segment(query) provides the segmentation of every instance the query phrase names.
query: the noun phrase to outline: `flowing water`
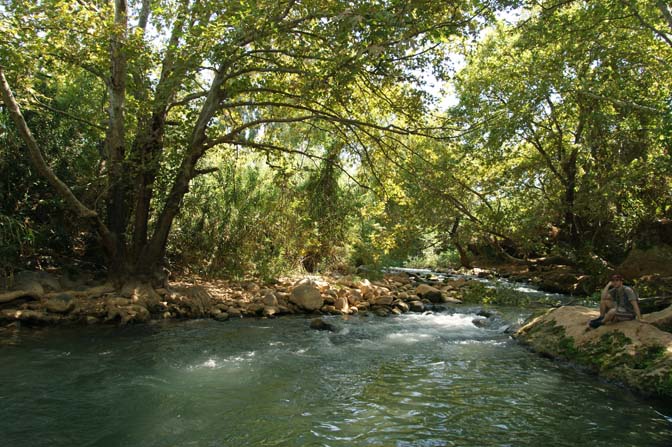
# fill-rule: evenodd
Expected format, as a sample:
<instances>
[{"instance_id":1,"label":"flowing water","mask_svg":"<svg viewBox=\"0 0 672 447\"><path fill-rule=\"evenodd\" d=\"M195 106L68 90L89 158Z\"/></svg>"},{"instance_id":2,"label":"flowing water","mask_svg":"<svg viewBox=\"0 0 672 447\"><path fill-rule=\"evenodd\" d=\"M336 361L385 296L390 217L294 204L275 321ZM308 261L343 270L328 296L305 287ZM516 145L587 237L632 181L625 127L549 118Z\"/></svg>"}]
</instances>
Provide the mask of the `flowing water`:
<instances>
[{"instance_id":1,"label":"flowing water","mask_svg":"<svg viewBox=\"0 0 672 447\"><path fill-rule=\"evenodd\" d=\"M485 329L474 326L475 308L464 307L446 313L408 314L398 317L324 317L338 329L333 333L310 330L308 317L288 317L272 320L238 320L223 323L207 320L116 328L109 327L59 328L20 332L0 342L0 446L235 446L612 446L672 446L672 407L636 396L586 373L528 352L502 331L505 324L523 319L522 311L500 308L501 318Z\"/></svg>"}]
</instances>

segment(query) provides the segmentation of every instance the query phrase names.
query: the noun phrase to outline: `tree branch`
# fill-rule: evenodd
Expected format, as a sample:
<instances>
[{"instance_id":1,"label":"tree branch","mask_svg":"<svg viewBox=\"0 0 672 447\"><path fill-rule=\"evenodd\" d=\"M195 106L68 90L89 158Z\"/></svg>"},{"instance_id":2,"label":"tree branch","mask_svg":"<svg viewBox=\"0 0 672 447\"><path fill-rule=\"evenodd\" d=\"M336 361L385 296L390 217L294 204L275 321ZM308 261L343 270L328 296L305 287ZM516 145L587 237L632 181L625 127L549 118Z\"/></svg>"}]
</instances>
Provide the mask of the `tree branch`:
<instances>
[{"instance_id":1,"label":"tree branch","mask_svg":"<svg viewBox=\"0 0 672 447\"><path fill-rule=\"evenodd\" d=\"M78 200L68 186L60 180L48 165L44 159L40 149L29 128L12 93L9 85L4 74L4 69L0 65L0 88L3 100L16 126L19 133L27 146L30 158L33 165L36 169L54 188L57 192L81 218L93 221L101 238L104 246L110 255L114 253L114 237L105 225L96 211L90 209Z\"/></svg>"},{"instance_id":2,"label":"tree branch","mask_svg":"<svg viewBox=\"0 0 672 447\"><path fill-rule=\"evenodd\" d=\"M607 97L583 91L578 91L577 94L599 100L610 102L620 107L625 108L630 108L649 112L659 114L665 113L664 111L656 108L631 102L622 101L611 97Z\"/></svg>"},{"instance_id":3,"label":"tree branch","mask_svg":"<svg viewBox=\"0 0 672 447\"><path fill-rule=\"evenodd\" d=\"M107 130L105 127L87 120L74 115L68 112L54 108L50 106L39 101L35 95L33 95L33 100L34 104L40 107L45 109L65 116L74 120L88 125L103 131Z\"/></svg>"},{"instance_id":4,"label":"tree branch","mask_svg":"<svg viewBox=\"0 0 672 447\"><path fill-rule=\"evenodd\" d=\"M207 149L223 143L230 143L233 137L250 128L265 124L284 123L290 123L306 121L308 120L318 118L314 115L308 115L292 118L271 118L255 120L241 125L235 128L225 135L219 137L208 141L205 146Z\"/></svg>"}]
</instances>

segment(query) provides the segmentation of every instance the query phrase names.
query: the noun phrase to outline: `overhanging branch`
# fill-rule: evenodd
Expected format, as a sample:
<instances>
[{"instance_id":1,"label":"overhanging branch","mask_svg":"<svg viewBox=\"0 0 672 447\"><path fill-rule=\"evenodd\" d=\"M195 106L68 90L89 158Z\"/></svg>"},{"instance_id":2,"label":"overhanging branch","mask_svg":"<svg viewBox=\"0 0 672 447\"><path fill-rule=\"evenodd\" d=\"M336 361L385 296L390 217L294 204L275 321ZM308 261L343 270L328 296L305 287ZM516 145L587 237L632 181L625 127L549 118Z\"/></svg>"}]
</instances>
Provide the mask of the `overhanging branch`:
<instances>
[{"instance_id":1,"label":"overhanging branch","mask_svg":"<svg viewBox=\"0 0 672 447\"><path fill-rule=\"evenodd\" d=\"M80 202L66 184L61 180L56 175L43 158L41 151L28 126L12 93L9 85L4 74L4 69L0 65L0 88L2 95L3 101L9 112L15 124L20 135L26 144L32 164L40 174L45 178L72 209L76 212L78 216L94 223L101 238L104 246L110 256L115 252L114 237L104 223L96 211L90 209Z\"/></svg>"}]
</instances>

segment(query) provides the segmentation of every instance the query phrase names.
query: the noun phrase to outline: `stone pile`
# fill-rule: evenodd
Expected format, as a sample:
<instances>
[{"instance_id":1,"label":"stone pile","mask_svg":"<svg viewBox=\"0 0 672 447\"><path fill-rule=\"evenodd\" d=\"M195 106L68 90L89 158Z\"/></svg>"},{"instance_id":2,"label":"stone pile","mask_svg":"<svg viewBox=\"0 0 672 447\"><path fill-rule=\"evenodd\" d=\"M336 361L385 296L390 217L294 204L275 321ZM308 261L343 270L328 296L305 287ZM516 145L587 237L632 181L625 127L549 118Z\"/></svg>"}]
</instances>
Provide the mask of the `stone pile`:
<instances>
[{"instance_id":1,"label":"stone pile","mask_svg":"<svg viewBox=\"0 0 672 447\"><path fill-rule=\"evenodd\" d=\"M328 277L314 276L299 278L283 278L270 284L261 284L257 282L232 282L220 280L172 283L168 288L155 289L144 283L129 282L119 289L109 284L66 284L49 275L35 275L31 280L20 285L27 289L8 292L6 301L0 301L0 323L7 325L22 323L37 325L65 323L106 323L126 324L162 319L210 318L222 321L232 318L251 317L271 318L291 314L346 315L368 312L382 316L402 314L408 312L420 312L440 306L459 303L459 288L465 285L463 281L443 282L418 278L405 273L388 274L376 281L350 277Z\"/></svg>"}]
</instances>

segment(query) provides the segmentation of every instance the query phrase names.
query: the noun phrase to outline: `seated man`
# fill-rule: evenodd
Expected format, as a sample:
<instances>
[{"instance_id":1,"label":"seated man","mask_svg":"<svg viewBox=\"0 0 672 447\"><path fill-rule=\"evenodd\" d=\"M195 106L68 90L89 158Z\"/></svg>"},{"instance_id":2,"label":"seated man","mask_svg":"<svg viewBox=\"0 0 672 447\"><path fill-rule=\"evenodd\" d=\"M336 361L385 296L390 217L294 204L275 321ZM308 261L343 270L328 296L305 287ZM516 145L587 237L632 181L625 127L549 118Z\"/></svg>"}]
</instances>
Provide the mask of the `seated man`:
<instances>
[{"instance_id":1,"label":"seated man","mask_svg":"<svg viewBox=\"0 0 672 447\"><path fill-rule=\"evenodd\" d=\"M611 281L605 286L601 293L600 310L600 316L589 322L590 327L595 328L607 323L631 320L636 319L641 320L641 314L638 303L638 299L632 288L623 285L623 279L621 275L616 274L611 277Z\"/></svg>"}]
</instances>

